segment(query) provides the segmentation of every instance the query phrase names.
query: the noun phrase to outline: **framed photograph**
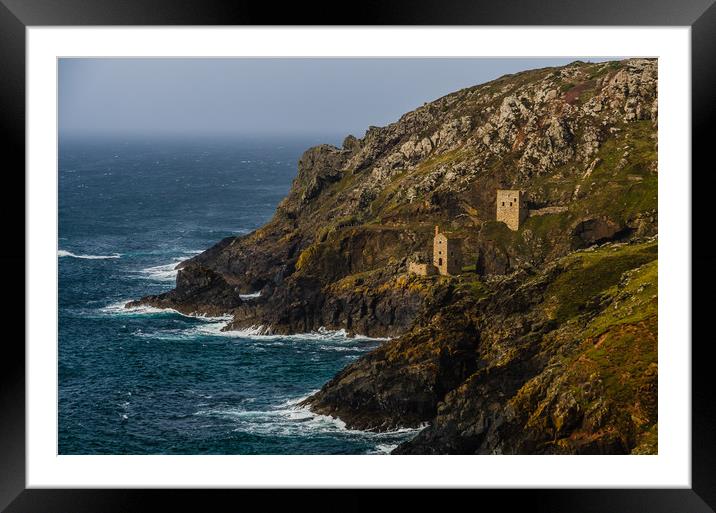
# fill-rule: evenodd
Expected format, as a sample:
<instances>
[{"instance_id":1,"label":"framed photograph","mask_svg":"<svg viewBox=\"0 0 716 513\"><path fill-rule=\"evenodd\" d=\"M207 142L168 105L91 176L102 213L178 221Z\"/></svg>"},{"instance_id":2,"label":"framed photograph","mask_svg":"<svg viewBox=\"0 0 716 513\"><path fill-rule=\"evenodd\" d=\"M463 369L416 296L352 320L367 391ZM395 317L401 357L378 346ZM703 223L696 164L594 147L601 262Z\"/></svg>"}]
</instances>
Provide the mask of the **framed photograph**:
<instances>
[{"instance_id":1,"label":"framed photograph","mask_svg":"<svg viewBox=\"0 0 716 513\"><path fill-rule=\"evenodd\" d=\"M691 279L709 259L692 258L692 239L709 217L692 214L692 207L708 204L709 185L692 188L692 168L703 163L713 134L715 6L701 0L675 7L641 2L528 6L485 4L365 8L348 27L331 15L207 3L82 3L2 0L0 39L5 80L2 106L7 154L16 156L5 187L27 192L7 195L8 240L25 240L24 255L11 245L5 260L12 284L24 288L25 348L13 340L3 361L0 506L10 511L124 511L157 501L200 505L213 493L229 496L252 489L347 489L360 502L360 492L378 488L411 489L417 502L430 499L417 489L454 489L497 499L512 508L540 504L542 511L711 511L716 506L713 389L708 380L708 337L695 336L691 319L706 318L710 273L698 273L703 298L692 301ZM25 225L12 221L25 211Z\"/></svg>"}]
</instances>

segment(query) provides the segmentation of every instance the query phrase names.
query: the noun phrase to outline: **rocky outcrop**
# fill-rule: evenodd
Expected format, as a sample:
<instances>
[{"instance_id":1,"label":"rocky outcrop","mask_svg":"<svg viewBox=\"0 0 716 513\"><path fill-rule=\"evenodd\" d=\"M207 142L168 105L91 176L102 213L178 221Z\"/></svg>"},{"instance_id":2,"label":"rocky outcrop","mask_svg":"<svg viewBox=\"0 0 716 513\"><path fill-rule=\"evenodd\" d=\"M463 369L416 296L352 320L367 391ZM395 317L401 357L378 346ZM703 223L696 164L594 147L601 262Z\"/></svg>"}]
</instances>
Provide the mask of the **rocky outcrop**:
<instances>
[{"instance_id":1,"label":"rocky outcrop","mask_svg":"<svg viewBox=\"0 0 716 513\"><path fill-rule=\"evenodd\" d=\"M576 248L586 247L608 241L626 237L630 231L629 227L624 228L617 224L607 217L595 217L578 222L572 231L573 245Z\"/></svg>"},{"instance_id":2,"label":"rocky outcrop","mask_svg":"<svg viewBox=\"0 0 716 513\"><path fill-rule=\"evenodd\" d=\"M407 331L422 308L425 291L403 276L383 282L382 272L349 277L332 284L328 289L322 289L318 280L314 278L304 278L290 282L292 287L274 291L268 300L262 298L245 303L234 312L234 320L224 328L230 330L261 327L264 333L284 334L309 332L325 326L373 337L393 336ZM284 305L267 311L267 305Z\"/></svg>"},{"instance_id":3,"label":"rocky outcrop","mask_svg":"<svg viewBox=\"0 0 716 513\"><path fill-rule=\"evenodd\" d=\"M472 320L461 315L456 307L436 318L431 314L425 325L413 334L388 343L344 369L319 392L302 403L315 412L341 418L349 428L368 430L387 430L405 426L415 427L433 418L436 414L436 406L446 393L454 388L476 369L476 331ZM453 301L455 292L452 285L448 285L433 292L427 311L434 312Z\"/></svg>"},{"instance_id":4,"label":"rocky outcrop","mask_svg":"<svg viewBox=\"0 0 716 513\"><path fill-rule=\"evenodd\" d=\"M222 276L211 270L195 266L190 266L183 269L178 275L175 289L160 295L147 296L141 300L133 301L126 304L127 309L147 303L160 308L171 308L188 315L193 314L216 316L224 315L231 312L240 307L242 303L238 289L226 282Z\"/></svg>"}]
</instances>

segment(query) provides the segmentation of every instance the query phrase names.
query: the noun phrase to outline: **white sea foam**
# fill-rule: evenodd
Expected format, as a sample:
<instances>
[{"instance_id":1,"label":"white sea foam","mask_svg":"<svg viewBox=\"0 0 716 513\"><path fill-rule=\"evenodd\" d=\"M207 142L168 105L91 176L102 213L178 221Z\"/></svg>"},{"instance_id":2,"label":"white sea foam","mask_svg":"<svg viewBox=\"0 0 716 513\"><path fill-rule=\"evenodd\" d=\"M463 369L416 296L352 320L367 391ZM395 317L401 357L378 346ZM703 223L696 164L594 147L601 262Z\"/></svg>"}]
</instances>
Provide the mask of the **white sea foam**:
<instances>
[{"instance_id":1,"label":"white sea foam","mask_svg":"<svg viewBox=\"0 0 716 513\"><path fill-rule=\"evenodd\" d=\"M234 430L240 432L263 435L300 436L309 433L348 433L352 431L357 434L365 433L354 430L348 430L344 422L339 419L335 419L329 416L315 414L306 408L294 407L263 410L245 410L238 408L210 409L197 411L194 415L230 419L236 421L238 425Z\"/></svg>"},{"instance_id":2,"label":"white sea foam","mask_svg":"<svg viewBox=\"0 0 716 513\"><path fill-rule=\"evenodd\" d=\"M265 350L264 346L274 347L287 345L297 342L306 343L308 347L325 351L339 351L350 352L360 350L352 345L358 342L374 342L388 340L384 338L379 339L362 336L349 337L345 330L329 330L321 328L314 332L293 334L289 335L271 333L270 328L262 325L253 326L239 330L223 331L233 317L228 314L217 316L209 316L197 314L188 315L171 308L159 308L147 305L124 307L131 300L126 300L108 304L98 310L104 315L134 316L141 315L178 315L189 318L204 321L188 327L177 329L166 329L134 332L136 336L158 340L190 340L199 337L219 337L233 339L249 340L259 343L254 346L256 350Z\"/></svg>"},{"instance_id":3,"label":"white sea foam","mask_svg":"<svg viewBox=\"0 0 716 513\"><path fill-rule=\"evenodd\" d=\"M58 257L69 257L81 259L117 259L121 257L121 254L115 253L111 255L90 255L76 254L69 251L64 250L60 249L58 252Z\"/></svg>"},{"instance_id":4,"label":"white sea foam","mask_svg":"<svg viewBox=\"0 0 716 513\"><path fill-rule=\"evenodd\" d=\"M248 300L260 297L261 295L261 291L256 292L247 294L240 294L240 298L243 300Z\"/></svg>"},{"instance_id":5,"label":"white sea foam","mask_svg":"<svg viewBox=\"0 0 716 513\"><path fill-rule=\"evenodd\" d=\"M362 351L361 349L344 345L327 345L323 344L318 346L320 350L331 351L336 351L340 352L351 351Z\"/></svg>"},{"instance_id":6,"label":"white sea foam","mask_svg":"<svg viewBox=\"0 0 716 513\"><path fill-rule=\"evenodd\" d=\"M203 252L203 250L183 250L181 256L177 256L167 263L148 267L135 272L137 272L143 278L155 281L164 282L175 282L178 271L175 267L182 262L187 260L192 257Z\"/></svg>"},{"instance_id":7,"label":"white sea foam","mask_svg":"<svg viewBox=\"0 0 716 513\"><path fill-rule=\"evenodd\" d=\"M249 338L261 332L261 327L248 329L239 331L221 331L227 324L224 322L213 322L195 326L187 330L189 335L198 335L224 337L235 338L241 337L244 338Z\"/></svg>"},{"instance_id":8,"label":"white sea foam","mask_svg":"<svg viewBox=\"0 0 716 513\"><path fill-rule=\"evenodd\" d=\"M316 393L321 389L314 389L309 392L303 396L296 398L290 398L278 404L276 407L280 409L285 408L291 408L296 407L302 402L307 399L314 394Z\"/></svg>"},{"instance_id":9,"label":"white sea foam","mask_svg":"<svg viewBox=\"0 0 716 513\"><path fill-rule=\"evenodd\" d=\"M130 301L128 300L110 304L100 308L100 311L105 314L114 315L133 315L165 313L168 313L167 310L145 305L135 306L129 308L125 308L125 305Z\"/></svg>"},{"instance_id":10,"label":"white sea foam","mask_svg":"<svg viewBox=\"0 0 716 513\"><path fill-rule=\"evenodd\" d=\"M330 434L367 439L376 444L371 454L386 454L396 447L398 442L418 433L425 425L415 428L404 428L386 432L364 431L347 428L345 422L337 418L315 413L304 407L298 405L311 394L302 397L290 399L276 405L272 408L264 410L246 410L239 407L199 410L193 415L234 420L238 424L234 431L263 435L298 436L305 436L312 433L319 434Z\"/></svg>"},{"instance_id":11,"label":"white sea foam","mask_svg":"<svg viewBox=\"0 0 716 513\"><path fill-rule=\"evenodd\" d=\"M220 323L208 323L192 328L198 334L247 339L261 341L298 341L338 343L344 344L359 341L381 341L390 340L387 338L374 338L357 335L350 338L344 329L338 330L328 330L322 327L313 332L292 334L288 335L271 333L271 328L263 325L254 325L245 329L222 331L226 324Z\"/></svg>"},{"instance_id":12,"label":"white sea foam","mask_svg":"<svg viewBox=\"0 0 716 513\"><path fill-rule=\"evenodd\" d=\"M142 276L144 278L156 281L167 282L175 282L178 271L176 267L183 259L179 259L169 263L150 267L143 269L139 272Z\"/></svg>"},{"instance_id":13,"label":"white sea foam","mask_svg":"<svg viewBox=\"0 0 716 513\"><path fill-rule=\"evenodd\" d=\"M159 308L147 305L143 305L128 307L124 306L131 300L125 300L109 304L99 309L102 313L110 315L142 315L165 314L174 314L189 318L205 320L210 323L216 323L216 321L222 321L217 324L223 325L232 319L231 315L216 316L209 316L198 314L188 315L171 308Z\"/></svg>"},{"instance_id":14,"label":"white sea foam","mask_svg":"<svg viewBox=\"0 0 716 513\"><path fill-rule=\"evenodd\" d=\"M103 315L136 317L137 316L176 315L201 321L190 326L180 328L140 329L134 331L133 335L141 338L160 341L192 341L204 337L233 339L239 341L252 341L252 350L263 352L271 348L290 346L325 352L344 352L352 359L365 349L354 345L358 342L375 342L388 339L376 339L365 337L349 337L344 329L333 331L322 328L315 332L287 335L273 334L264 326L254 326L240 330L222 331L233 318L227 314L222 316L188 315L170 308L163 309L147 305L124 307L130 300L124 300L101 307L99 311Z\"/></svg>"},{"instance_id":15,"label":"white sea foam","mask_svg":"<svg viewBox=\"0 0 716 513\"><path fill-rule=\"evenodd\" d=\"M377 444L374 450L371 454L390 454L391 451L396 448L399 444Z\"/></svg>"}]
</instances>

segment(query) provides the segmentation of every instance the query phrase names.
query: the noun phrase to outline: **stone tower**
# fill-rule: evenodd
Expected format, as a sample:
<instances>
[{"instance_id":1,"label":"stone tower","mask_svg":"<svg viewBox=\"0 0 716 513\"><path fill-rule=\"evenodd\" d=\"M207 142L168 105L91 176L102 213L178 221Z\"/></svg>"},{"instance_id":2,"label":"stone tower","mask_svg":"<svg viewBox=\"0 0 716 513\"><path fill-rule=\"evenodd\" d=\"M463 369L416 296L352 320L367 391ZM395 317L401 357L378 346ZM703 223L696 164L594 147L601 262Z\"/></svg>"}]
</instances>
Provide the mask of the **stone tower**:
<instances>
[{"instance_id":1,"label":"stone tower","mask_svg":"<svg viewBox=\"0 0 716 513\"><path fill-rule=\"evenodd\" d=\"M526 202L524 198L524 193L519 190L502 190L498 189L496 203L496 220L503 222L512 230L516 231L528 216L528 211Z\"/></svg>"},{"instance_id":2,"label":"stone tower","mask_svg":"<svg viewBox=\"0 0 716 513\"><path fill-rule=\"evenodd\" d=\"M463 264L462 259L462 239L446 233L440 233L438 226L435 226L435 231L433 247L433 264L441 275L455 275L461 273Z\"/></svg>"}]
</instances>

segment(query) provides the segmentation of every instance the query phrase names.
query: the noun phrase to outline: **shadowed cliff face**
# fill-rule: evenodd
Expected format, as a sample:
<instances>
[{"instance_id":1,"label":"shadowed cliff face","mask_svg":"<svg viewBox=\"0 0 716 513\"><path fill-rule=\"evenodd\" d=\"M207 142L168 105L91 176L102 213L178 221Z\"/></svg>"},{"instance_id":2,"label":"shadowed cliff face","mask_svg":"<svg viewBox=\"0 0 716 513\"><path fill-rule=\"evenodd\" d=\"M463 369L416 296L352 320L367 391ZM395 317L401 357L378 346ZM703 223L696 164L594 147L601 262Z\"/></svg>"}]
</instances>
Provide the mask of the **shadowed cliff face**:
<instances>
[{"instance_id":1,"label":"shadowed cliff face","mask_svg":"<svg viewBox=\"0 0 716 513\"><path fill-rule=\"evenodd\" d=\"M376 336L394 336L405 332L421 312L427 291L400 285L396 280L405 270L407 256L429 252L435 223L464 235L466 264L480 263L479 268L489 274L506 274L525 264L539 265L595 243L653 235L657 232L656 169L657 68L656 60L635 59L618 62L592 64L577 62L565 67L526 71L450 94L402 116L397 122L382 128L370 127L363 138L347 137L341 148L323 145L308 149L298 162L298 172L291 189L268 224L246 236L227 239L180 265L176 290L139 301L191 313L231 313L235 317L228 330L260 325L276 334L310 330L323 326ZM523 188L531 208L560 207L545 215L530 217L516 233L495 221L495 188ZM241 302L238 294L262 290L259 301Z\"/></svg>"}]
</instances>

